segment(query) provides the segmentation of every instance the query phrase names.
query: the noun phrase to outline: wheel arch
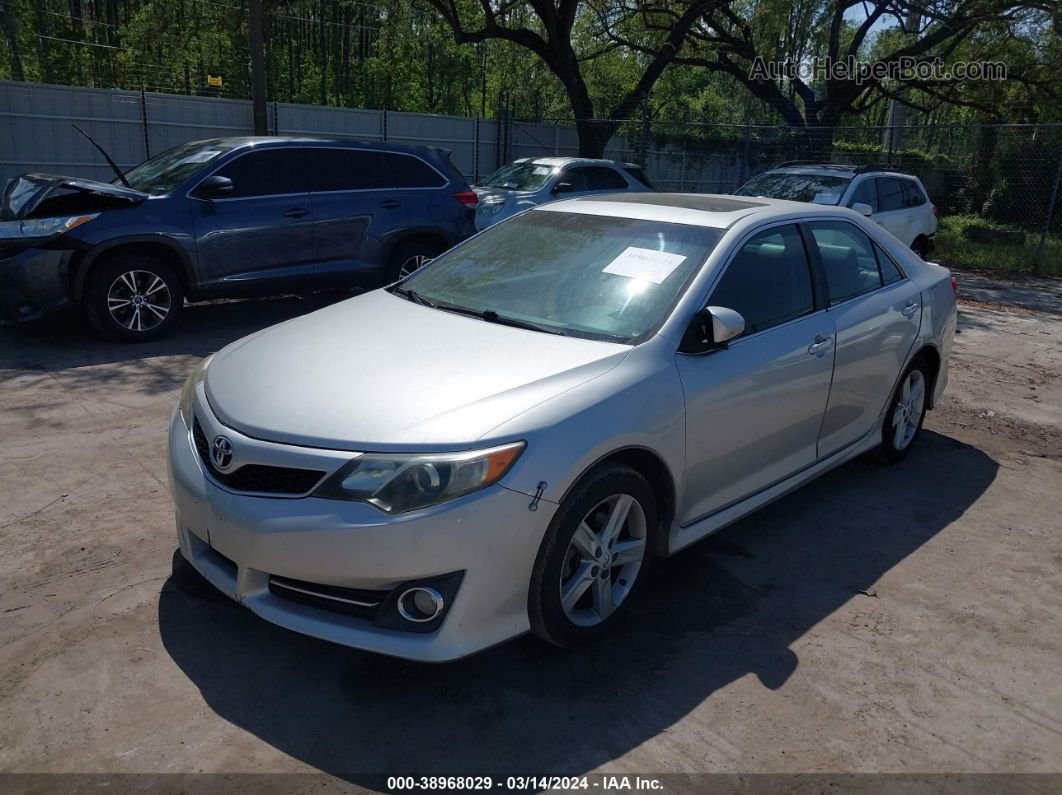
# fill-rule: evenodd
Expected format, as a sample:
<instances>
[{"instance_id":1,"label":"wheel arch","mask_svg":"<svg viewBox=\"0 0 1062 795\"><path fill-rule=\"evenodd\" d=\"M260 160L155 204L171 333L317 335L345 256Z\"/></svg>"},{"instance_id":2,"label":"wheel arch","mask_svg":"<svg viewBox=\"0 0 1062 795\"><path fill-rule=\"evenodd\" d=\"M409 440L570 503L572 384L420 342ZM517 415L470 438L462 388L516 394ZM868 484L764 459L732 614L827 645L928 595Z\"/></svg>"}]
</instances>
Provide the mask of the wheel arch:
<instances>
[{"instance_id":1,"label":"wheel arch","mask_svg":"<svg viewBox=\"0 0 1062 795\"><path fill-rule=\"evenodd\" d=\"M175 242L166 237L155 235L144 235L118 238L104 242L92 248L74 264L69 275L71 292L75 300L81 302L89 275L96 266L116 254L132 250L148 251L171 265L180 279L186 295L194 295L196 282L193 265L187 253Z\"/></svg>"},{"instance_id":2,"label":"wheel arch","mask_svg":"<svg viewBox=\"0 0 1062 795\"><path fill-rule=\"evenodd\" d=\"M676 495L675 482L670 468L660 455L647 447L629 446L614 450L601 456L588 466L574 478L558 502L562 503L581 482L595 471L606 464L617 463L624 465L634 470L644 477L649 484L657 501L659 531L656 535L655 555L664 556L669 554L669 535L667 531L671 524L675 514L676 504Z\"/></svg>"},{"instance_id":3,"label":"wheel arch","mask_svg":"<svg viewBox=\"0 0 1062 795\"><path fill-rule=\"evenodd\" d=\"M402 245L410 243L421 243L436 246L440 249L440 253L451 247L450 239L442 229L430 227L413 227L394 239L388 247L385 260L389 262L396 249Z\"/></svg>"}]
</instances>

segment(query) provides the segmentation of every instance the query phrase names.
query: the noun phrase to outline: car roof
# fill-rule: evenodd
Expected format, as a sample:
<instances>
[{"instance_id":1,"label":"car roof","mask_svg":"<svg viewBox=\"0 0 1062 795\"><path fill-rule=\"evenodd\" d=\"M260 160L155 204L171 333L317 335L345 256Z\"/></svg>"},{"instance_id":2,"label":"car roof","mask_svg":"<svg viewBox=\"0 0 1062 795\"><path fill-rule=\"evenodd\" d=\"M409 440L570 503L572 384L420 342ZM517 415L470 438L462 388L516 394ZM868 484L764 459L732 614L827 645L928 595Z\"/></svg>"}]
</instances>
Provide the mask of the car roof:
<instances>
[{"instance_id":1,"label":"car roof","mask_svg":"<svg viewBox=\"0 0 1062 795\"><path fill-rule=\"evenodd\" d=\"M864 174L884 175L909 179L917 179L913 174L892 170L885 166L879 167L861 166L838 164L806 164L808 165L780 166L761 173L787 173L804 175L827 176L846 176L851 177Z\"/></svg>"},{"instance_id":2,"label":"car roof","mask_svg":"<svg viewBox=\"0 0 1062 795\"><path fill-rule=\"evenodd\" d=\"M829 207L801 202L757 197L749 198L718 194L666 193L623 193L587 196L550 203L534 208L534 212L565 212L614 216L728 229L742 219L758 213L784 213L829 211Z\"/></svg>"},{"instance_id":3,"label":"car roof","mask_svg":"<svg viewBox=\"0 0 1062 795\"><path fill-rule=\"evenodd\" d=\"M233 151L253 147L275 147L294 144L301 145L312 144L343 148L371 149L377 151L419 153L430 152L442 157L448 157L450 151L439 147L396 144L374 141L368 141L350 138L305 135L307 136L240 136L200 140L188 143L206 146L217 145L224 145Z\"/></svg>"},{"instance_id":4,"label":"car roof","mask_svg":"<svg viewBox=\"0 0 1062 795\"><path fill-rule=\"evenodd\" d=\"M557 167L574 164L622 166L629 165L618 161L603 159L573 157L551 156L550 157L526 158L514 162L530 162L536 165L542 165L546 166Z\"/></svg>"}]
</instances>

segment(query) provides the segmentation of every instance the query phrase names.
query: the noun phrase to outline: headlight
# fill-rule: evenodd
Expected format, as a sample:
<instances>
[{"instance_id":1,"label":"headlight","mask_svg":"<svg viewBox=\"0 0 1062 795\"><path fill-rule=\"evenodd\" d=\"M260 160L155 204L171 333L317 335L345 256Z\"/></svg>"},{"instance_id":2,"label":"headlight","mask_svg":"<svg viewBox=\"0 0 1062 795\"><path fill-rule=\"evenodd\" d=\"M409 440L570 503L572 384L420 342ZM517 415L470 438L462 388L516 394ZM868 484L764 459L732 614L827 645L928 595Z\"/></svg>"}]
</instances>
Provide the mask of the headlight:
<instances>
[{"instance_id":1,"label":"headlight","mask_svg":"<svg viewBox=\"0 0 1062 795\"><path fill-rule=\"evenodd\" d=\"M207 368L213 357L213 354L203 359L194 369L183 385L180 397L179 409L186 427L191 428L192 418L192 404L196 388L205 378Z\"/></svg>"},{"instance_id":2,"label":"headlight","mask_svg":"<svg viewBox=\"0 0 1062 795\"><path fill-rule=\"evenodd\" d=\"M314 494L319 497L367 502L388 513L401 513L448 501L483 488L499 480L511 467L526 446L523 441L487 449L456 453L414 455L369 453L351 460L332 475Z\"/></svg>"},{"instance_id":3,"label":"headlight","mask_svg":"<svg viewBox=\"0 0 1062 795\"><path fill-rule=\"evenodd\" d=\"M80 225L96 218L98 214L33 219L0 223L0 237L13 240L29 238L44 238L64 233Z\"/></svg>"}]
</instances>

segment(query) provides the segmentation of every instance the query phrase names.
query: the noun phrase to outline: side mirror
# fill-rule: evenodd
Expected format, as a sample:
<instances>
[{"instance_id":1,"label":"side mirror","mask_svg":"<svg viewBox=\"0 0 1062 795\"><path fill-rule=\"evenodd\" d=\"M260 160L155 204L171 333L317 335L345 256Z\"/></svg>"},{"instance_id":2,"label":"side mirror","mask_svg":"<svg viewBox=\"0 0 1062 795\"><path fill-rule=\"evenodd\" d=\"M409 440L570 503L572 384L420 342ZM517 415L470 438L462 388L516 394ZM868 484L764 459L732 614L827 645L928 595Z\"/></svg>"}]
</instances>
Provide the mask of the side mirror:
<instances>
[{"instance_id":1,"label":"side mirror","mask_svg":"<svg viewBox=\"0 0 1062 795\"><path fill-rule=\"evenodd\" d=\"M573 186L570 182L566 182L562 181L555 184L551 192L555 194L560 193L564 193L573 192Z\"/></svg>"},{"instance_id":2,"label":"side mirror","mask_svg":"<svg viewBox=\"0 0 1062 795\"><path fill-rule=\"evenodd\" d=\"M871 205L860 202L856 202L851 205L851 209L866 217L870 217L873 213L873 209Z\"/></svg>"},{"instance_id":3,"label":"side mirror","mask_svg":"<svg viewBox=\"0 0 1062 795\"><path fill-rule=\"evenodd\" d=\"M745 329L745 320L737 311L724 307L710 306L701 310L696 314L687 331L679 348L683 353L698 353L727 348L729 341L741 335Z\"/></svg>"},{"instance_id":4,"label":"side mirror","mask_svg":"<svg viewBox=\"0 0 1062 795\"><path fill-rule=\"evenodd\" d=\"M213 175L203 180L197 187L195 192L198 197L207 199L224 196L232 193L234 188L232 180L229 178L217 175Z\"/></svg>"}]
</instances>

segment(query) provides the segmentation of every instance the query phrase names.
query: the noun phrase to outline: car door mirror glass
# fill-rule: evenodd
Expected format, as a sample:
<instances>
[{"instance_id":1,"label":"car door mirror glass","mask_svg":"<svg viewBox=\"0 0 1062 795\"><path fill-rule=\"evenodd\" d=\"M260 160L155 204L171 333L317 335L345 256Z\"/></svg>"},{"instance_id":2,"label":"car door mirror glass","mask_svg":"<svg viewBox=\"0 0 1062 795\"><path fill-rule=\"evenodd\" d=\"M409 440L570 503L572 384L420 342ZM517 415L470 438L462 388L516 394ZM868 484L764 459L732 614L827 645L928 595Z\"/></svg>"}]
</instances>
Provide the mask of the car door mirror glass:
<instances>
[{"instance_id":1,"label":"car door mirror glass","mask_svg":"<svg viewBox=\"0 0 1062 795\"><path fill-rule=\"evenodd\" d=\"M851 205L851 209L866 217L870 217L873 213L873 209L871 205L863 202L856 202Z\"/></svg>"},{"instance_id":2,"label":"car door mirror glass","mask_svg":"<svg viewBox=\"0 0 1062 795\"><path fill-rule=\"evenodd\" d=\"M230 178L218 175L212 175L201 182L195 192L197 197L208 199L223 197L232 193L234 189L234 184Z\"/></svg>"},{"instance_id":3,"label":"car door mirror glass","mask_svg":"<svg viewBox=\"0 0 1062 795\"><path fill-rule=\"evenodd\" d=\"M566 181L563 181L556 183L552 190L552 193L567 193L573 191L573 187L571 183Z\"/></svg>"}]
</instances>

